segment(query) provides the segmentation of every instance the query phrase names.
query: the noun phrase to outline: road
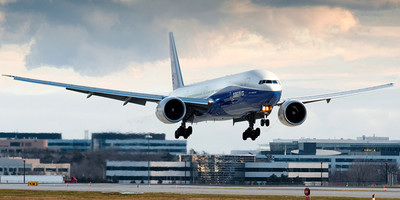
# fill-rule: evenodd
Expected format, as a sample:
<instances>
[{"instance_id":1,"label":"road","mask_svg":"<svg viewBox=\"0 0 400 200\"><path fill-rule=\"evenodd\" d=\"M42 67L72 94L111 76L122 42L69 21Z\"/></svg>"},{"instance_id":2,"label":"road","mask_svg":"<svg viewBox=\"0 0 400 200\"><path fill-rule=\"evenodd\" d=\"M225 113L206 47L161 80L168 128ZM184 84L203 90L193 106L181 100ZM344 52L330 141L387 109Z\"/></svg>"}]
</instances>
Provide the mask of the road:
<instances>
[{"instance_id":1,"label":"road","mask_svg":"<svg viewBox=\"0 0 400 200\"><path fill-rule=\"evenodd\" d=\"M281 196L285 195L290 196L304 196L304 187L258 187L254 186L250 187L230 186L210 186L188 185L150 185L139 185L139 187L135 184L86 184L39 184L39 186L29 186L26 184L0 184L0 189L36 190L61 191L90 191L107 192L132 193L171 193L194 194L222 194L245 195L276 195ZM347 197L359 197L370 198L375 193L377 198L400 198L400 188L388 188L385 190L382 188L354 188L332 187L310 187L311 191L311 196L324 196Z\"/></svg>"}]
</instances>

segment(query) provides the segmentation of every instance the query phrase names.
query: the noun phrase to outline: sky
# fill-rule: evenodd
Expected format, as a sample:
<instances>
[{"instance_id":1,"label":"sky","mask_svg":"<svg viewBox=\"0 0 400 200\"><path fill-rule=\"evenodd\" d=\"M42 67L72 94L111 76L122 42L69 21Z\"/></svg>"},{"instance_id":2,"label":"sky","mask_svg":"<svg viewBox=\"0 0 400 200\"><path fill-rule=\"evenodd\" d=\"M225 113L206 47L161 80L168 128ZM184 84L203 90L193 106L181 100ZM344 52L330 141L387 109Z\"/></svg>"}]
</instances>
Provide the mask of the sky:
<instances>
[{"instance_id":1,"label":"sky","mask_svg":"<svg viewBox=\"0 0 400 200\"><path fill-rule=\"evenodd\" d=\"M76 0L66 1L0 0L0 73L96 87L167 95L172 89L168 40L168 33L173 31L185 85L254 69L267 69L273 72L280 78L283 85L283 98L314 95L372 86L391 82L400 83L400 0L297 1L225 0L218 1L172 0L149 1L145 0L120 0L104 1ZM174 132L180 124L164 124L156 119L155 112L156 104L150 102L145 106L130 104L122 106L123 102L97 97L86 99L85 95L58 88L15 81L6 77L0 77L0 132L61 132L64 139L83 139L85 130L91 132L102 132L106 131L144 133L150 132L165 133L168 139L174 139ZM241 139L242 132L249 126L246 122L232 125L232 121L198 123L193 125L194 133L188 138L188 149L219 154L229 154L231 150L256 150L258 146L278 138L283 139L313 138L352 139L364 135L386 136L400 141L400 88L396 84L394 88L333 100L328 105L324 102L307 104L307 120L301 126L287 127L278 121L276 106L270 116L271 126L262 128L261 136L255 141Z\"/></svg>"}]
</instances>

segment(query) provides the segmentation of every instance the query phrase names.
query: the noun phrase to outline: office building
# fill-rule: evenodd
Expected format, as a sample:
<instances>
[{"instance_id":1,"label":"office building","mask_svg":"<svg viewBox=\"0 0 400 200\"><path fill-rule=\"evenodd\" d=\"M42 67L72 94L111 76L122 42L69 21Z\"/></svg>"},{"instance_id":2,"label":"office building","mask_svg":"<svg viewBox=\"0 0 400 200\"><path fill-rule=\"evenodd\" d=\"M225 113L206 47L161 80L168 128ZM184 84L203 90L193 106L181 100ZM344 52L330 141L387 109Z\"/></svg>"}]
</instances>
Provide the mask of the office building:
<instances>
[{"instance_id":1,"label":"office building","mask_svg":"<svg viewBox=\"0 0 400 200\"><path fill-rule=\"evenodd\" d=\"M56 139L61 139L61 133L26 133L8 132L0 132L0 139L4 139L8 140L15 139L35 139L39 140Z\"/></svg>"},{"instance_id":2,"label":"office building","mask_svg":"<svg viewBox=\"0 0 400 200\"><path fill-rule=\"evenodd\" d=\"M319 150L332 151L341 152L338 154L347 155L371 155L394 156L400 156L400 140L391 140L387 137L370 137L362 136L355 139L304 139L304 138L296 140L294 139L275 139L269 144L270 148L270 154L274 155L307 154L316 154L312 152L312 146L315 145L316 152ZM302 147L306 152L301 152Z\"/></svg>"},{"instance_id":3,"label":"office building","mask_svg":"<svg viewBox=\"0 0 400 200\"><path fill-rule=\"evenodd\" d=\"M13 140L0 140L0 153L2 154L15 153L20 153L28 149L47 149L48 147L48 145L47 140L26 139L25 139L17 139Z\"/></svg>"},{"instance_id":4,"label":"office building","mask_svg":"<svg viewBox=\"0 0 400 200\"><path fill-rule=\"evenodd\" d=\"M152 162L140 161L106 161L106 169L107 167L106 175L107 179L112 182L127 183L144 183L149 184L149 180L151 184L188 184L191 182L193 175L191 162L158 162L150 161Z\"/></svg>"},{"instance_id":5,"label":"office building","mask_svg":"<svg viewBox=\"0 0 400 200\"><path fill-rule=\"evenodd\" d=\"M6 157L0 157L0 175L24 175L24 160L25 160L25 175L62 175L66 177L70 177L70 168L71 168L69 163L52 164L48 164L40 163L40 159L22 159L21 157L16 157L12 158Z\"/></svg>"},{"instance_id":6,"label":"office building","mask_svg":"<svg viewBox=\"0 0 400 200\"><path fill-rule=\"evenodd\" d=\"M90 140L73 139L67 140L69 139L51 139L49 140L48 141L48 147L51 148L58 149L63 151L74 150L84 151L91 150L92 148L92 141Z\"/></svg>"},{"instance_id":7,"label":"office building","mask_svg":"<svg viewBox=\"0 0 400 200\"><path fill-rule=\"evenodd\" d=\"M290 162L256 162L254 163L245 163L245 183L249 185L249 182L255 182L262 185L266 184L270 181L270 177L274 175L277 177L288 176L286 177L293 180L298 179L302 182L310 184L314 182L314 185L320 185L321 182L327 183L329 175L328 168L328 163L306 163L296 162L298 163Z\"/></svg>"},{"instance_id":8,"label":"office building","mask_svg":"<svg viewBox=\"0 0 400 200\"><path fill-rule=\"evenodd\" d=\"M159 153L182 154L186 154L187 150L187 144L186 140L165 140L165 134L157 134L153 133L143 134L135 134L105 133L92 133L92 146L93 150L104 149L112 149L123 152L137 153L140 152Z\"/></svg>"}]
</instances>

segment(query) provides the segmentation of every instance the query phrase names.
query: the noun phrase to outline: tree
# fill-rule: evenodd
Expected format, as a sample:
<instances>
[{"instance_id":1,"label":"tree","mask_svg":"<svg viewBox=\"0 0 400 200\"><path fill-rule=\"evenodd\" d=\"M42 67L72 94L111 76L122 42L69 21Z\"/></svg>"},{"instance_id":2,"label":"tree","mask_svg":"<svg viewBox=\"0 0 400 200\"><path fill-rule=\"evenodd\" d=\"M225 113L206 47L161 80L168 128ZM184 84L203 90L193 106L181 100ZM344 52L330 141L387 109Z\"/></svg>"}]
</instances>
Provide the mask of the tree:
<instances>
[{"instance_id":1,"label":"tree","mask_svg":"<svg viewBox=\"0 0 400 200\"><path fill-rule=\"evenodd\" d=\"M268 179L268 183L271 183L275 184L279 182L279 178L274 174L272 174Z\"/></svg>"}]
</instances>

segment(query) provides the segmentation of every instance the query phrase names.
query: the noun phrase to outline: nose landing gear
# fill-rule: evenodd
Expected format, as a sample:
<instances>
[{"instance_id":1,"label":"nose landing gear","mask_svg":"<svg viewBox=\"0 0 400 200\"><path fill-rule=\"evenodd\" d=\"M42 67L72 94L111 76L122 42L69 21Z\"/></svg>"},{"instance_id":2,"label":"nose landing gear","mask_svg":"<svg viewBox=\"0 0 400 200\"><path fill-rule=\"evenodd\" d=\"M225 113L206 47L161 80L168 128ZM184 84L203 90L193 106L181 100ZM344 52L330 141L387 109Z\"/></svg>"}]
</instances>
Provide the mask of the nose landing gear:
<instances>
[{"instance_id":1,"label":"nose landing gear","mask_svg":"<svg viewBox=\"0 0 400 200\"><path fill-rule=\"evenodd\" d=\"M264 126L268 127L270 124L270 123L269 119L261 119L260 121L260 125L263 126Z\"/></svg>"}]
</instances>

